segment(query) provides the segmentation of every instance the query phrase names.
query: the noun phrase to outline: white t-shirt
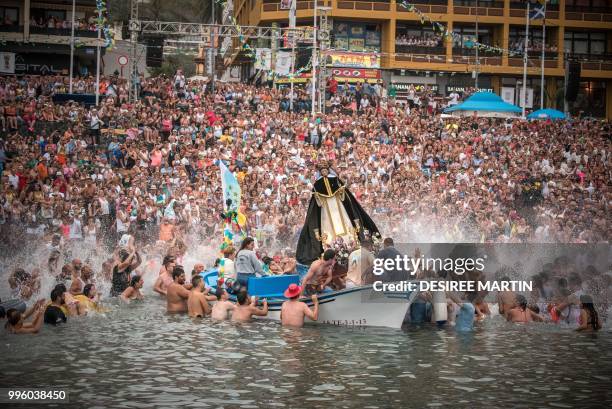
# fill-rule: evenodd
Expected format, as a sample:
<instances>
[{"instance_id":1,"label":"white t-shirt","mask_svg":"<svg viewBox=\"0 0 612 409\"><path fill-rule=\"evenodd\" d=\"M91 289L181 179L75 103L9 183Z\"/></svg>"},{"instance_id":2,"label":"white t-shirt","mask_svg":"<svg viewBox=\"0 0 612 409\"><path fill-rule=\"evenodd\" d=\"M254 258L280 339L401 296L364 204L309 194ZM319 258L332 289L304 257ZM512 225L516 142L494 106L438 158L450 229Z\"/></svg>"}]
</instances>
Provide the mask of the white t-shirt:
<instances>
[{"instance_id":1,"label":"white t-shirt","mask_svg":"<svg viewBox=\"0 0 612 409\"><path fill-rule=\"evenodd\" d=\"M72 239L81 239L83 238L82 231L82 226L80 220L76 219L74 219L74 220L70 227L69 238Z\"/></svg>"}]
</instances>

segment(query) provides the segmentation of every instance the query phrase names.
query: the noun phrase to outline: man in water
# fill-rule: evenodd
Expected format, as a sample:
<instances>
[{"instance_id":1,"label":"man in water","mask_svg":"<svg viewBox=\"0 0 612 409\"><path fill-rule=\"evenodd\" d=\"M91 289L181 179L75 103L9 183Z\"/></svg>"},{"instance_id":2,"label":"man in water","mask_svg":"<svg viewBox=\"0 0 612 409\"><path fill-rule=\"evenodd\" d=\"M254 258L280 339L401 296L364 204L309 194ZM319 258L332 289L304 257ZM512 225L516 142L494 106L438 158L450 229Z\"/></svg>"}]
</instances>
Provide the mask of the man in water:
<instances>
[{"instance_id":1,"label":"man in water","mask_svg":"<svg viewBox=\"0 0 612 409\"><path fill-rule=\"evenodd\" d=\"M523 323L535 321L543 321L543 318L527 307L527 301L524 296L520 294L516 296L516 306L508 311L507 311L505 315L507 320L513 322L517 323L519 322Z\"/></svg>"},{"instance_id":2,"label":"man in water","mask_svg":"<svg viewBox=\"0 0 612 409\"><path fill-rule=\"evenodd\" d=\"M192 284L193 288L190 292L187 302L188 310L188 315L191 317L198 317L202 318L210 313L211 309L208 303L208 298L207 296L209 289L206 289L202 278L199 274L192 277Z\"/></svg>"},{"instance_id":3,"label":"man in water","mask_svg":"<svg viewBox=\"0 0 612 409\"><path fill-rule=\"evenodd\" d=\"M268 305L267 300L264 299L262 308L257 308L257 299L255 296L252 301L248 296L247 291L243 289L238 292L237 299L238 303L235 307L232 314L232 322L250 322L253 315L258 316L266 316L268 313Z\"/></svg>"},{"instance_id":4,"label":"man in water","mask_svg":"<svg viewBox=\"0 0 612 409\"><path fill-rule=\"evenodd\" d=\"M510 290L506 291L498 291L497 297L499 314L505 317L505 314L516 306L516 300L517 294L513 291ZM500 279L501 282L507 282L511 280L506 276Z\"/></svg>"},{"instance_id":5,"label":"man in water","mask_svg":"<svg viewBox=\"0 0 612 409\"><path fill-rule=\"evenodd\" d=\"M322 292L325 288L332 280L333 276L332 275L333 267L335 263L335 251L331 249L327 249L323 254L322 258L314 261L311 265L306 275L302 281L301 291L307 295Z\"/></svg>"},{"instance_id":6,"label":"man in water","mask_svg":"<svg viewBox=\"0 0 612 409\"><path fill-rule=\"evenodd\" d=\"M217 301L212 308L211 317L213 320L222 321L229 319L229 313L235 309L235 304L229 301L229 294L222 287L218 287L216 293Z\"/></svg>"},{"instance_id":7,"label":"man in water","mask_svg":"<svg viewBox=\"0 0 612 409\"><path fill-rule=\"evenodd\" d=\"M173 283L168 287L166 296L167 300L167 313L183 313L188 311L187 302L191 292L184 287L185 279L185 273L183 267L180 265L176 265L173 270L172 275L173 279Z\"/></svg>"},{"instance_id":8,"label":"man in water","mask_svg":"<svg viewBox=\"0 0 612 409\"><path fill-rule=\"evenodd\" d=\"M47 324L56 325L59 323L67 323L67 318L61 307L65 305L64 296L64 289L55 287L51 294L51 304L48 305L44 313L44 323Z\"/></svg>"},{"instance_id":9,"label":"man in water","mask_svg":"<svg viewBox=\"0 0 612 409\"><path fill-rule=\"evenodd\" d=\"M303 327L304 323L304 318L307 317L315 322L318 318L319 305L317 296L314 293L311 297L315 308L312 311L305 302L299 301L299 297L302 290L297 284L290 284L288 288L284 291L284 296L290 300L283 302L281 310L281 322L282 326L297 327Z\"/></svg>"}]
</instances>

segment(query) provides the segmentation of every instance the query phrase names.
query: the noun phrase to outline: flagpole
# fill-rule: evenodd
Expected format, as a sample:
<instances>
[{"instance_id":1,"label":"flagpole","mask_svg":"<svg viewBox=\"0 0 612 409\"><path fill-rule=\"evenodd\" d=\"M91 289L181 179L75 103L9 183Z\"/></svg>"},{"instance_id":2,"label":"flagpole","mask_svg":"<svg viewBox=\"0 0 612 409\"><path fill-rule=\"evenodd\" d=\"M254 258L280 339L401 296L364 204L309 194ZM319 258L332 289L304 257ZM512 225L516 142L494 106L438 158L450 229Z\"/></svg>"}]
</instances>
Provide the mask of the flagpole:
<instances>
[{"instance_id":1,"label":"flagpole","mask_svg":"<svg viewBox=\"0 0 612 409\"><path fill-rule=\"evenodd\" d=\"M74 38L75 30L75 4L76 0L73 0L72 5L71 31L70 44L70 64L69 87L69 93L72 94L73 92L73 80L74 58L74 44L75 36ZM25 24L29 24L29 22L25 22Z\"/></svg>"},{"instance_id":2,"label":"flagpole","mask_svg":"<svg viewBox=\"0 0 612 409\"><path fill-rule=\"evenodd\" d=\"M314 5L314 23L313 38L312 61L312 69L311 84L312 88L311 93L311 114L314 118L316 110L315 104L316 98L316 85L317 77L316 79L317 71L317 50L317 6L318 0L315 0Z\"/></svg>"},{"instance_id":3,"label":"flagpole","mask_svg":"<svg viewBox=\"0 0 612 409\"><path fill-rule=\"evenodd\" d=\"M542 28L542 41L541 64L541 73L540 96L540 110L545 108L544 98L545 80L545 46L546 24L546 6L547 0L544 0L544 12Z\"/></svg>"},{"instance_id":4,"label":"flagpole","mask_svg":"<svg viewBox=\"0 0 612 409\"><path fill-rule=\"evenodd\" d=\"M294 100L294 84L295 78L294 74L295 68L295 32L290 32L289 38L291 42L292 52L291 70L291 74L289 78L290 82L290 112L293 112ZM289 15L289 28L295 29L296 23L296 4L297 0L291 0Z\"/></svg>"},{"instance_id":5,"label":"flagpole","mask_svg":"<svg viewBox=\"0 0 612 409\"><path fill-rule=\"evenodd\" d=\"M525 119L526 94L527 71L528 53L528 46L529 24L530 4L528 1L527 3L526 22L525 35L524 56L523 61L524 59L523 75L522 98L522 118Z\"/></svg>"}]
</instances>

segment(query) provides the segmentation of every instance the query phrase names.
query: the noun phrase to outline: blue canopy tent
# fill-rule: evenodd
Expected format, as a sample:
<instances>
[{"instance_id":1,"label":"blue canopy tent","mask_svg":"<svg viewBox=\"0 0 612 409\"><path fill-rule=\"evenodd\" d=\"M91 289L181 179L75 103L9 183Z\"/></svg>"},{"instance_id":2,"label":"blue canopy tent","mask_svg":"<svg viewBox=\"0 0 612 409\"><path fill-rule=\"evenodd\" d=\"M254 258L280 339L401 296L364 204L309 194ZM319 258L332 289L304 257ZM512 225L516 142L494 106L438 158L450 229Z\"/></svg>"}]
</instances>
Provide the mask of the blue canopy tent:
<instances>
[{"instance_id":1,"label":"blue canopy tent","mask_svg":"<svg viewBox=\"0 0 612 409\"><path fill-rule=\"evenodd\" d=\"M521 108L509 103L505 102L497 95L491 92L477 92L470 96L462 103L448 108L444 110L444 114L449 114L455 117L470 116L475 114L482 117L515 118L519 118L522 112Z\"/></svg>"},{"instance_id":2,"label":"blue canopy tent","mask_svg":"<svg viewBox=\"0 0 612 409\"><path fill-rule=\"evenodd\" d=\"M534 111L526 117L531 120L545 119L546 120L550 119L551 120L559 120L566 119L566 115L562 112L554 109L542 109Z\"/></svg>"}]
</instances>

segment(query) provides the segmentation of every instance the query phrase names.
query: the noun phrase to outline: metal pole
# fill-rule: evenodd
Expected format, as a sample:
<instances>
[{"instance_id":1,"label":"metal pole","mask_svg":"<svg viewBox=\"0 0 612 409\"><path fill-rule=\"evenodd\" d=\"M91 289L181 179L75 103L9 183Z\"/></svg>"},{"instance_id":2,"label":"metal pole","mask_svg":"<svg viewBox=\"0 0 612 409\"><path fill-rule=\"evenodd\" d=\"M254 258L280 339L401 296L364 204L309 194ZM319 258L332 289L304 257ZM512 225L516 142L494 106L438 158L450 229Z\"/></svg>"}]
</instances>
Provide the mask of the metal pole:
<instances>
[{"instance_id":1,"label":"metal pole","mask_svg":"<svg viewBox=\"0 0 612 409\"><path fill-rule=\"evenodd\" d=\"M564 113L567 117L568 116L569 110L569 104L567 98L568 77L569 75L569 61L567 58L565 61L565 65L564 86ZM564 52L564 57L566 57L565 54Z\"/></svg>"},{"instance_id":2,"label":"metal pole","mask_svg":"<svg viewBox=\"0 0 612 409\"><path fill-rule=\"evenodd\" d=\"M292 40L292 50L291 71L291 76L289 77L290 83L290 112L293 112L294 94L293 96L294 90L294 82L295 76L294 78L295 66L295 47L293 39Z\"/></svg>"},{"instance_id":3,"label":"metal pole","mask_svg":"<svg viewBox=\"0 0 612 409\"><path fill-rule=\"evenodd\" d=\"M100 48L101 34L102 13L99 9L98 16L98 30L97 53L96 76L96 85L95 96L96 94L95 103L97 107L99 103L100 80L101 46Z\"/></svg>"},{"instance_id":4,"label":"metal pole","mask_svg":"<svg viewBox=\"0 0 612 409\"><path fill-rule=\"evenodd\" d=\"M475 56L476 60L475 75L475 85L476 91L478 91L478 87L479 67L479 49L478 45L479 41L479 24L478 26L479 20L479 12L478 8L479 6L479 2L480 1L476 0L476 17L475 28L476 34L475 32L476 39Z\"/></svg>"},{"instance_id":5,"label":"metal pole","mask_svg":"<svg viewBox=\"0 0 612 409\"><path fill-rule=\"evenodd\" d=\"M311 114L314 118L316 109L315 110L316 98L316 89L317 75L316 77L317 69L317 32L317 0L315 0L314 5L314 23L313 38L312 61L312 71L311 84L312 88L311 93Z\"/></svg>"},{"instance_id":6,"label":"metal pole","mask_svg":"<svg viewBox=\"0 0 612 409\"><path fill-rule=\"evenodd\" d=\"M212 71L211 86L211 90L214 95L215 89L216 65L216 50L217 32L217 28L215 27L213 32L212 45ZM211 0L212 6L212 19L211 24L215 24L215 4L216 4L215 0Z\"/></svg>"},{"instance_id":7,"label":"metal pole","mask_svg":"<svg viewBox=\"0 0 612 409\"><path fill-rule=\"evenodd\" d=\"M291 75L289 79L290 79L290 112L293 112L294 96L294 84L295 76L294 78L295 66L295 33L291 32L290 38L292 50ZM297 0L291 0L291 4L289 14L289 29L295 29L296 23L296 6Z\"/></svg>"},{"instance_id":8,"label":"metal pole","mask_svg":"<svg viewBox=\"0 0 612 409\"><path fill-rule=\"evenodd\" d=\"M545 80L545 46L546 24L546 6L547 0L544 3L544 15L542 29L542 41L541 64L541 73L540 96L540 110L545 108L544 98Z\"/></svg>"},{"instance_id":9,"label":"metal pole","mask_svg":"<svg viewBox=\"0 0 612 409\"><path fill-rule=\"evenodd\" d=\"M72 17L71 28L70 51L70 65L69 88L69 93L72 94L73 92L73 78L74 56L74 37L75 27L74 29L75 23L75 4L76 0L72 0ZM25 24L29 24L29 22L25 22Z\"/></svg>"},{"instance_id":10,"label":"metal pole","mask_svg":"<svg viewBox=\"0 0 612 409\"><path fill-rule=\"evenodd\" d=\"M530 4L531 3L527 2L526 23L525 35L524 56L523 78L522 91L522 118L525 119L526 94L527 71L528 53L528 46L529 24Z\"/></svg>"}]
</instances>

